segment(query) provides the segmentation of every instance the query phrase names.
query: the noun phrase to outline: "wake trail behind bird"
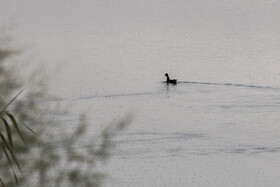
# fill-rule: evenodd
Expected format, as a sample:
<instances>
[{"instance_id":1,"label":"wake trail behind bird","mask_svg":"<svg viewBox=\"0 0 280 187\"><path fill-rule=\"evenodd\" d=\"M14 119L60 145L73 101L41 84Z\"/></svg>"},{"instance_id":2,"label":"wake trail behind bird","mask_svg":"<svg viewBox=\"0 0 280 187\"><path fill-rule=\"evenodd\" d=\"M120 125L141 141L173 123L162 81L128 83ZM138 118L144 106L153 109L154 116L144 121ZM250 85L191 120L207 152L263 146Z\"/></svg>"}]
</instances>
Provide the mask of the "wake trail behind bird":
<instances>
[{"instance_id":1,"label":"wake trail behind bird","mask_svg":"<svg viewBox=\"0 0 280 187\"><path fill-rule=\"evenodd\" d=\"M153 92L137 92L133 93L113 94L108 94L92 95L76 97L68 98L54 98L46 100L46 102L55 102L66 101L85 100L99 98L110 98L125 97L142 96L157 95L164 94L164 92L165 89L160 89ZM223 86L236 87L240 87L258 89L278 90L280 90L280 88L279 87L263 86L247 84L231 83L224 83L206 82L186 81L177 81L177 84L179 85L171 85L176 87L181 85L179 84L186 84L205 85ZM160 82L168 85L169 84L164 81L165 82Z\"/></svg>"},{"instance_id":2,"label":"wake trail behind bird","mask_svg":"<svg viewBox=\"0 0 280 187\"><path fill-rule=\"evenodd\" d=\"M247 84L231 83L222 83L208 82L204 82L188 81L177 81L178 84L182 83L185 84L194 84L205 85L209 85L226 86L230 86L241 87L252 88L263 89L267 89L280 90L280 88L268 86L264 86L254 85Z\"/></svg>"}]
</instances>

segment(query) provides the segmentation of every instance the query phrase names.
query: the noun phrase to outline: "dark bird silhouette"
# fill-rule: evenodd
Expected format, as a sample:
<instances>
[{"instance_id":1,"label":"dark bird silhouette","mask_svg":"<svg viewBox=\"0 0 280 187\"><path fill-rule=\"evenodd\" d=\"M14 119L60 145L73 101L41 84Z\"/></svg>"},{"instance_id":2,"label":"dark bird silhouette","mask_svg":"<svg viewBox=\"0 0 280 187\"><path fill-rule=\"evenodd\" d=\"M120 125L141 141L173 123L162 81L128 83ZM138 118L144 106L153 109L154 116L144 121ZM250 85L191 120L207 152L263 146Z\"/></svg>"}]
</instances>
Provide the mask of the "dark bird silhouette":
<instances>
[{"instance_id":1,"label":"dark bird silhouette","mask_svg":"<svg viewBox=\"0 0 280 187\"><path fill-rule=\"evenodd\" d=\"M165 77L166 75L167 79L166 83L177 84L177 79L171 79L173 80L170 79L168 74L166 72Z\"/></svg>"}]
</instances>

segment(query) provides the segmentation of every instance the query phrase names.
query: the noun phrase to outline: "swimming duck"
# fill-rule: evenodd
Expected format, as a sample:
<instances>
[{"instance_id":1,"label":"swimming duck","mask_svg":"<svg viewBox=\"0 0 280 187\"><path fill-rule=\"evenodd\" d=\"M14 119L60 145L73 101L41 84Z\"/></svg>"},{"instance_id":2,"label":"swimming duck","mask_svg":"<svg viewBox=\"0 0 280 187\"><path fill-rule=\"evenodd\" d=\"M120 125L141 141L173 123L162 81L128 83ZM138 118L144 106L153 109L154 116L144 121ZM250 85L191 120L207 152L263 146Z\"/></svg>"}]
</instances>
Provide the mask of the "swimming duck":
<instances>
[{"instance_id":1,"label":"swimming duck","mask_svg":"<svg viewBox=\"0 0 280 187\"><path fill-rule=\"evenodd\" d=\"M176 84L177 83L177 79L171 79L173 80L170 79L168 74L166 72L165 77L166 75L167 79L166 83Z\"/></svg>"}]
</instances>

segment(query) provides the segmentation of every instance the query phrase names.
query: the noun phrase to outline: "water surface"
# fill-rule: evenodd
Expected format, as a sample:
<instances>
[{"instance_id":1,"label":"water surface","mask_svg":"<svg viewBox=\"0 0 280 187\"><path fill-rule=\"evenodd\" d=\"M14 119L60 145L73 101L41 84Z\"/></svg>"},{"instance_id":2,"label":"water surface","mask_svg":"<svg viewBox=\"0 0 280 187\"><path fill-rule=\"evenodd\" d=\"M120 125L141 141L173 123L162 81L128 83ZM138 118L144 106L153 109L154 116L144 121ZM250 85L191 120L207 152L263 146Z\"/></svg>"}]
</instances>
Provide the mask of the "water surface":
<instances>
[{"instance_id":1,"label":"water surface","mask_svg":"<svg viewBox=\"0 0 280 187\"><path fill-rule=\"evenodd\" d=\"M98 94L59 99L55 102L73 103L71 105L88 105L92 107L88 112L93 123L89 130L88 136L96 135L96 128L103 126L113 118L118 119L126 113L132 111L134 119L128 129L115 138L117 145L116 149L112 151L112 158L105 169L111 174L105 186L243 186L258 186L279 183L280 181L277 176L277 165L279 164L280 148L279 136L280 132L279 122L280 98L280 88L269 86L235 83L179 81L177 85L168 85L162 82L155 83L154 89L147 91L138 91L119 94L120 93Z\"/></svg>"}]
</instances>

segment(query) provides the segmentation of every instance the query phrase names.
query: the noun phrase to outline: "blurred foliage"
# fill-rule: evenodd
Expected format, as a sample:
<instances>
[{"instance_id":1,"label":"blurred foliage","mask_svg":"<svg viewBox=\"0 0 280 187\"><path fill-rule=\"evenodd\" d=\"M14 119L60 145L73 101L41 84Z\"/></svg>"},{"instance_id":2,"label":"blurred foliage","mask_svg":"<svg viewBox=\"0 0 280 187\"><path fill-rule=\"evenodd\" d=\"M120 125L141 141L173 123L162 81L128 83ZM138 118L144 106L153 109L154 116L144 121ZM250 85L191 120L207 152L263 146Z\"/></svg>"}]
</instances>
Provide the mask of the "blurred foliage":
<instances>
[{"instance_id":1,"label":"blurred foliage","mask_svg":"<svg viewBox=\"0 0 280 187\"><path fill-rule=\"evenodd\" d=\"M0 106L1 114L0 133L2 150L0 152L0 184L8 186L86 186L97 187L101 185L106 175L101 171L97 169L97 165L106 161L109 157L110 151L114 145L112 139L117 133L122 131L131 121L130 116L117 123L111 124L102 131L98 142L96 139L85 142L84 136L87 126L87 122L85 116L81 115L80 119L74 130L66 133L63 129L56 128L56 132L59 129L59 133L54 133L54 129L48 127L56 126L55 122L45 122L46 116L51 109L45 110L37 103L42 100L47 93L46 88L40 82L47 80L43 77L35 77L31 73L31 80L36 80L15 100L19 93L18 92L27 84L21 80L29 80L20 76L18 72L22 69L17 69L15 65L16 61L10 58L19 54L6 46L1 46L7 43L0 43ZM11 38L0 33L0 41ZM81 146L81 141L82 143L91 146ZM10 96L17 94L14 98ZM48 106L43 107L48 108Z\"/></svg>"},{"instance_id":2,"label":"blurred foliage","mask_svg":"<svg viewBox=\"0 0 280 187\"><path fill-rule=\"evenodd\" d=\"M6 110L8 107L17 97L24 90L22 90L8 103L4 106L0 112L0 118L2 122L2 124L0 127L0 146L4 154L9 165L13 173L16 183L18 183L17 175L15 171L14 166L15 165L17 169L21 172L22 172L21 168L15 155L14 149L14 145L13 140L15 135L12 134L13 131L10 129L15 129L17 132L17 134L23 142L25 142L24 137L14 116L7 111ZM3 186L5 186L5 185L0 175L0 181ZM30 128L31 132L33 131Z\"/></svg>"}]
</instances>

